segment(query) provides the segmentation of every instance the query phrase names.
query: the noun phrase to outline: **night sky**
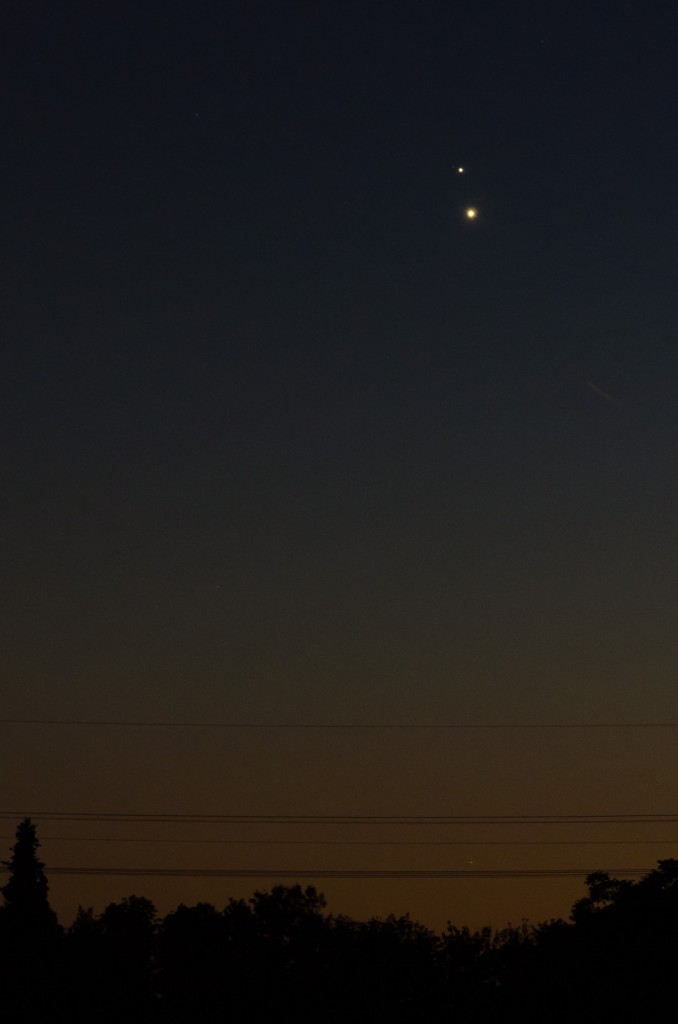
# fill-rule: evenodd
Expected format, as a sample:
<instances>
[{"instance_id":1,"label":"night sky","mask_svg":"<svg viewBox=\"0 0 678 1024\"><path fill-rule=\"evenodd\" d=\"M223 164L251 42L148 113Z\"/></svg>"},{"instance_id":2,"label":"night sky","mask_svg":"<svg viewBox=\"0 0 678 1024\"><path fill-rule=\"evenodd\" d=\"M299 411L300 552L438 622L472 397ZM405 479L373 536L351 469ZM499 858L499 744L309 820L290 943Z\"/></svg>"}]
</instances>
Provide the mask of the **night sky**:
<instances>
[{"instance_id":1,"label":"night sky","mask_svg":"<svg viewBox=\"0 0 678 1024\"><path fill-rule=\"evenodd\" d=\"M8 56L2 98L2 549L1 736L5 850L20 815L34 815L47 865L190 868L461 870L652 867L659 857L678 856L678 824L340 825L53 822L46 812L296 815L654 815L675 809L676 743L677 700L678 318L678 16L672 3L319 0L154 0L99 2L12 0L2 20ZM580 879L333 880L317 878L333 910L361 916L409 911L429 924L493 923L565 915L584 887ZM102 906L135 890L165 909L202 898L219 905L268 881L53 876L52 903L66 921L80 902ZM656 723L651 729L216 728L186 723L286 726L565 726ZM326 845L350 840L411 845Z\"/></svg>"}]
</instances>

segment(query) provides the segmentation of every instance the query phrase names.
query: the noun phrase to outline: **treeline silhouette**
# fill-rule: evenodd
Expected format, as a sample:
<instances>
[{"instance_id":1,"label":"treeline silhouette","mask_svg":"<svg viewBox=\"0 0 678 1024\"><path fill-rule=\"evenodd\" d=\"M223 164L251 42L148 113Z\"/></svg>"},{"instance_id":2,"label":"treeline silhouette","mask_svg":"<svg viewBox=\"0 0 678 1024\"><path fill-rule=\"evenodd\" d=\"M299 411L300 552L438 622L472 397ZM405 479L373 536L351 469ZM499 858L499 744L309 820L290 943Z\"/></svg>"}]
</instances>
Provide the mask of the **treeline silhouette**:
<instances>
[{"instance_id":1,"label":"treeline silhouette","mask_svg":"<svg viewBox=\"0 0 678 1024\"><path fill-rule=\"evenodd\" d=\"M71 926L63 929L49 905L47 883L34 824L27 818L18 825L0 910L0 980L4 1018L9 1022L170 1022L254 1024L289 1019L298 1022L478 1022L653 1021L678 1021L678 860L665 860L637 882L615 879L602 872L587 876L587 894L574 904L570 921L556 920L497 931L487 928L476 931L450 925L439 935L407 916L361 921L325 913L325 899L314 887L280 886L257 892L248 900L232 899L222 911L209 904L183 905L161 918L150 900L132 895L98 913L81 908Z\"/></svg>"}]
</instances>

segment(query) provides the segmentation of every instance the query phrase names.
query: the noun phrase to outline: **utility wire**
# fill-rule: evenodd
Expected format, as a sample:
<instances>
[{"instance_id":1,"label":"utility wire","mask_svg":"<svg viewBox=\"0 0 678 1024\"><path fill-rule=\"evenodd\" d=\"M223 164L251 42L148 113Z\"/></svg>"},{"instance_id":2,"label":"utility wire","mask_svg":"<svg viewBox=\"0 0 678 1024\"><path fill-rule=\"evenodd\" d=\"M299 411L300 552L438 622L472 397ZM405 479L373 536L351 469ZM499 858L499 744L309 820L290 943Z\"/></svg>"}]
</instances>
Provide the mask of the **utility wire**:
<instances>
[{"instance_id":1,"label":"utility wire","mask_svg":"<svg viewBox=\"0 0 678 1024\"><path fill-rule=\"evenodd\" d=\"M25 810L0 811L0 820L32 818L48 821L70 821L106 823L181 824L241 824L288 825L293 824L314 825L425 826L448 825L458 826L473 825L541 825L548 824L569 825L678 823L678 813L566 814L536 815L373 815L309 814L305 815L281 814L185 814L118 812L80 812Z\"/></svg>"},{"instance_id":2,"label":"utility wire","mask_svg":"<svg viewBox=\"0 0 678 1024\"><path fill-rule=\"evenodd\" d=\"M284 823L293 822L350 823L391 821L408 823L457 821L466 823L519 822L538 823L544 820L581 821L597 821L604 820L619 821L676 820L676 812L623 812L612 814L582 814L578 813L558 814L480 814L476 815L430 814L284 814L277 813L245 814L224 814L135 812L37 811L1 810L0 817L13 817L26 813L52 819L93 819L101 821L132 821L151 822L168 820L194 822L223 822Z\"/></svg>"},{"instance_id":3,"label":"utility wire","mask_svg":"<svg viewBox=\"0 0 678 1024\"><path fill-rule=\"evenodd\" d=\"M181 729L264 730L325 730L348 731L462 730L592 730L637 729L678 729L678 722L646 722L640 723L626 722L560 723L438 723L434 724L412 723L370 723L366 724L352 723L270 723L197 721L191 722L139 720L0 718L0 725L30 725L97 727L172 728Z\"/></svg>"},{"instance_id":4,"label":"utility wire","mask_svg":"<svg viewBox=\"0 0 678 1024\"><path fill-rule=\"evenodd\" d=\"M41 842L97 843L121 844L206 845L306 846L315 847L359 846L376 847L392 846L403 847L478 847L537 846L587 846L666 845L678 845L678 839L622 840L514 840L507 841L469 840L456 841L436 840L282 840L254 839L148 838L116 837L50 836L41 836ZM10 840L15 837L8 835L0 835L0 840Z\"/></svg>"},{"instance_id":5,"label":"utility wire","mask_svg":"<svg viewBox=\"0 0 678 1024\"><path fill-rule=\"evenodd\" d=\"M321 869L317 870L273 869L238 869L209 868L199 869L127 867L74 867L63 866L49 868L50 875L207 878L312 879L322 878L425 879L458 878L522 878L583 877L600 870L600 868L514 869L454 870L399 870ZM649 873L651 868L607 868L609 875L640 877ZM0 868L4 874L8 868Z\"/></svg>"}]
</instances>

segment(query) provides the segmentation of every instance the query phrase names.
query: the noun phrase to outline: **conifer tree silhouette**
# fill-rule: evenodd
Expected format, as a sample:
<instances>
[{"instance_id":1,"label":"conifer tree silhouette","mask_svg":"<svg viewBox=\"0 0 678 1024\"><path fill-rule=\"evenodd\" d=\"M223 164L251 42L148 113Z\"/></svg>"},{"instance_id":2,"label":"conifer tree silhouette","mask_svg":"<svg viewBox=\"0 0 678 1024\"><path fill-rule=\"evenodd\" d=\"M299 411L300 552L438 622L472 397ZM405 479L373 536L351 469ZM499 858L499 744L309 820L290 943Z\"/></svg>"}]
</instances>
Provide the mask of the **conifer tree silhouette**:
<instances>
[{"instance_id":1,"label":"conifer tree silhouette","mask_svg":"<svg viewBox=\"0 0 678 1024\"><path fill-rule=\"evenodd\" d=\"M4 913L5 920L12 930L36 937L53 935L58 929L56 915L49 905L48 896L49 887L44 871L44 863L37 857L37 850L40 845L36 835L36 827L27 817L19 825L16 832L16 840L10 860L3 862L9 873L9 880L0 890L5 900Z\"/></svg>"},{"instance_id":2,"label":"conifer tree silhouette","mask_svg":"<svg viewBox=\"0 0 678 1024\"><path fill-rule=\"evenodd\" d=\"M34 824L27 818L19 824L11 857L3 863L9 874L9 880L0 890L4 899L4 906L0 907L0 982L6 1019L21 1024L36 1024L51 1020L61 1020L60 955L62 932L48 899L48 886L43 864L37 856L38 841Z\"/></svg>"}]
</instances>

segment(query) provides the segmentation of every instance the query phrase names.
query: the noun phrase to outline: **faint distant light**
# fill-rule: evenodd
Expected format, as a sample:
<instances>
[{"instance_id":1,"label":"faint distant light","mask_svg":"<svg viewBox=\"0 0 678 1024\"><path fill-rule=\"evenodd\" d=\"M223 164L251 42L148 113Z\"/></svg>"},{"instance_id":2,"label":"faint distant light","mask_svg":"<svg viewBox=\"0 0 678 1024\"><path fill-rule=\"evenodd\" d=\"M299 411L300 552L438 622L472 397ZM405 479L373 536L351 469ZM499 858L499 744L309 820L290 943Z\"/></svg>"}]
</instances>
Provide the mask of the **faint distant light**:
<instances>
[{"instance_id":1,"label":"faint distant light","mask_svg":"<svg viewBox=\"0 0 678 1024\"><path fill-rule=\"evenodd\" d=\"M478 215L478 211L474 208L467 208L465 212L466 217L471 220L476 219Z\"/></svg>"}]
</instances>

